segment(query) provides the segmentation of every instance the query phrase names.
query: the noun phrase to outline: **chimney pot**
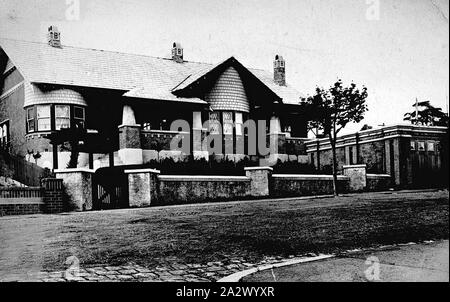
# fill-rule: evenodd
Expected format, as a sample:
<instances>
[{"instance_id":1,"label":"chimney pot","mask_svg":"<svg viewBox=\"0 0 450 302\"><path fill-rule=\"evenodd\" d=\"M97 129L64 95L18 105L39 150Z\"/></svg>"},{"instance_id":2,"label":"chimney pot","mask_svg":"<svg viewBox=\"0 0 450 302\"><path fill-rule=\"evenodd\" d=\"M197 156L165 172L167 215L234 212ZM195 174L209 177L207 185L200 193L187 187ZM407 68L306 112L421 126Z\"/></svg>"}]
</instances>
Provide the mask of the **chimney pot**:
<instances>
[{"instance_id":1,"label":"chimney pot","mask_svg":"<svg viewBox=\"0 0 450 302\"><path fill-rule=\"evenodd\" d=\"M184 61L183 58L183 49L180 43L175 42L173 43L172 52L172 59L178 63L182 63Z\"/></svg>"},{"instance_id":2,"label":"chimney pot","mask_svg":"<svg viewBox=\"0 0 450 302\"><path fill-rule=\"evenodd\" d=\"M57 27L52 25L48 29L47 40L48 38L48 44L53 47L60 48L61 48L61 34L58 29Z\"/></svg>"}]
</instances>

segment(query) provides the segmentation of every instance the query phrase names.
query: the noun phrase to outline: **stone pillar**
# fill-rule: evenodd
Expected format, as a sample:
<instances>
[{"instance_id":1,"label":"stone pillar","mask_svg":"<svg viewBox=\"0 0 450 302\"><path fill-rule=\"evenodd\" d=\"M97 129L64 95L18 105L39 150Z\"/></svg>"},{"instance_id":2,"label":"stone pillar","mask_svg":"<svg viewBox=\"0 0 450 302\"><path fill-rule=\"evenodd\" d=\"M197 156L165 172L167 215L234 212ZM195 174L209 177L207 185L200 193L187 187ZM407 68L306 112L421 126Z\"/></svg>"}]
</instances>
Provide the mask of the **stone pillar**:
<instances>
[{"instance_id":1,"label":"stone pillar","mask_svg":"<svg viewBox=\"0 0 450 302\"><path fill-rule=\"evenodd\" d=\"M44 190L44 194L43 198L44 204L44 212L49 214L53 214L62 213L65 209L63 197L63 179L55 179L49 178L42 180L42 186Z\"/></svg>"},{"instance_id":2,"label":"stone pillar","mask_svg":"<svg viewBox=\"0 0 450 302\"><path fill-rule=\"evenodd\" d=\"M141 126L136 123L133 109L130 106L126 105L123 108L122 125L119 126L119 146L120 148L118 153L121 161L126 165L134 165L143 164L143 152L141 146L141 141L140 132Z\"/></svg>"},{"instance_id":3,"label":"stone pillar","mask_svg":"<svg viewBox=\"0 0 450 302\"><path fill-rule=\"evenodd\" d=\"M391 171L391 158L390 141L388 140L386 140L384 141L385 145L385 173L391 175L392 178Z\"/></svg>"},{"instance_id":4,"label":"stone pillar","mask_svg":"<svg viewBox=\"0 0 450 302\"><path fill-rule=\"evenodd\" d=\"M270 180L273 169L270 167L246 167L245 170L246 176L251 179L249 191L246 195L255 196L253 197L269 196L270 190Z\"/></svg>"},{"instance_id":5,"label":"stone pillar","mask_svg":"<svg viewBox=\"0 0 450 302\"><path fill-rule=\"evenodd\" d=\"M157 178L160 173L160 171L152 169L143 169L139 170L125 170L125 172L128 176L129 203L129 206L133 208L140 207L146 207L151 205L152 201L157 198L157 191L158 180Z\"/></svg>"},{"instance_id":6,"label":"stone pillar","mask_svg":"<svg viewBox=\"0 0 450 302\"><path fill-rule=\"evenodd\" d=\"M79 211L88 210L92 210L93 203L92 188L92 179L94 172L93 170L76 168L78 169L74 169L56 170L55 173L57 178L62 179L65 190L68 197L67 204L68 210Z\"/></svg>"},{"instance_id":7,"label":"stone pillar","mask_svg":"<svg viewBox=\"0 0 450 302\"><path fill-rule=\"evenodd\" d=\"M202 115L200 111L194 111L193 113L192 136L192 147L194 159L199 159L204 158L208 160L208 150L203 148L203 130Z\"/></svg>"},{"instance_id":8,"label":"stone pillar","mask_svg":"<svg viewBox=\"0 0 450 302\"><path fill-rule=\"evenodd\" d=\"M400 160L401 160L400 147L400 143L398 138L393 140L393 155L394 164L393 162L394 170L394 177L395 185L400 185L402 184L401 179L401 170L400 172L401 167Z\"/></svg>"},{"instance_id":9,"label":"stone pillar","mask_svg":"<svg viewBox=\"0 0 450 302\"><path fill-rule=\"evenodd\" d=\"M366 188L367 182L366 166L367 165L364 164L360 165L347 165L343 166L343 174L348 177L349 177L349 191L352 192L358 192L362 191Z\"/></svg>"},{"instance_id":10,"label":"stone pillar","mask_svg":"<svg viewBox=\"0 0 450 302\"><path fill-rule=\"evenodd\" d=\"M352 159L350 157L350 153L351 155L350 150L351 146L345 146L345 164L347 165L351 165L352 161Z\"/></svg>"}]
</instances>

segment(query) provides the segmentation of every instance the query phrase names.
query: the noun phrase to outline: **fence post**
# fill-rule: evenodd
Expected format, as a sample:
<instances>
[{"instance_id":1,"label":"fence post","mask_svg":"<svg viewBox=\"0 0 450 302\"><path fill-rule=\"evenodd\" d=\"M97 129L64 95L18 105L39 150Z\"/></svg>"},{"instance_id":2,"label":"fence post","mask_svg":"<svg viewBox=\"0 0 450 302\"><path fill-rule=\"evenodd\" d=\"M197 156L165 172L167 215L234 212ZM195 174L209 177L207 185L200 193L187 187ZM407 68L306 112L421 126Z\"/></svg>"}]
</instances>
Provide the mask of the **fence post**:
<instances>
[{"instance_id":1,"label":"fence post","mask_svg":"<svg viewBox=\"0 0 450 302\"><path fill-rule=\"evenodd\" d=\"M44 207L44 212L50 214L62 213L64 211L63 190L63 181L64 180L60 179L47 178L42 180L42 187L44 191L43 195Z\"/></svg>"}]
</instances>

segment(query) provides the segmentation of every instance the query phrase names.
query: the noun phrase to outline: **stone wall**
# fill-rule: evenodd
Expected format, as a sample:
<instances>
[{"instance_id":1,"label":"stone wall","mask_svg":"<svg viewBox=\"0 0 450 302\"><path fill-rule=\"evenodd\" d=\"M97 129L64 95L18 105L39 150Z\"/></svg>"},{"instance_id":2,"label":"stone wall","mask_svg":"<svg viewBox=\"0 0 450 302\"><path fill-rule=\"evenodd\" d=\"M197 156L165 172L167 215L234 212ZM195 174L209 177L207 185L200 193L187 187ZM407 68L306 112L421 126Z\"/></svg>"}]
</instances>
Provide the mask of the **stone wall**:
<instances>
[{"instance_id":1,"label":"stone wall","mask_svg":"<svg viewBox=\"0 0 450 302\"><path fill-rule=\"evenodd\" d=\"M273 174L270 185L270 197L290 197L301 196L320 195L333 194L333 177L330 175L293 175ZM349 178L345 176L338 176L338 192L349 192Z\"/></svg>"},{"instance_id":2,"label":"stone wall","mask_svg":"<svg viewBox=\"0 0 450 302\"><path fill-rule=\"evenodd\" d=\"M180 203L185 203L208 202L222 200L228 200L242 198L250 195L250 178L243 176L158 176L158 194L157 192L158 199L154 204L165 205Z\"/></svg>"},{"instance_id":3,"label":"stone wall","mask_svg":"<svg viewBox=\"0 0 450 302\"><path fill-rule=\"evenodd\" d=\"M367 174L366 185L365 191L383 191L392 188L393 184L391 176L386 174Z\"/></svg>"}]
</instances>

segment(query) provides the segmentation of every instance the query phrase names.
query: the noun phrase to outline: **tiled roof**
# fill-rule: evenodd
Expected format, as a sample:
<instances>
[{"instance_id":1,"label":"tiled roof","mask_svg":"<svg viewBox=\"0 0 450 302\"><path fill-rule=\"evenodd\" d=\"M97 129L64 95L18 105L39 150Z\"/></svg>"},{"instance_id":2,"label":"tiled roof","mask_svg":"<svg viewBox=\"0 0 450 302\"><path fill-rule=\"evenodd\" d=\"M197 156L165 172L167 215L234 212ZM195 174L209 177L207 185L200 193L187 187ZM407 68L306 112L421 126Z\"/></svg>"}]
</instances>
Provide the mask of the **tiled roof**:
<instances>
[{"instance_id":1,"label":"tiled roof","mask_svg":"<svg viewBox=\"0 0 450 302\"><path fill-rule=\"evenodd\" d=\"M177 97L170 92L177 86L185 85L193 79L197 79L217 65L205 63L190 62L178 63L171 59L124 53L65 46L61 48L51 47L45 43L41 43L8 39L0 39L0 45L28 82L41 83L121 90L126 97L130 97L174 101L184 101L200 103L206 103L197 98L183 99ZM290 86L279 86L274 83L272 72L255 69L248 69L285 102L298 104L301 94Z\"/></svg>"}]
</instances>

